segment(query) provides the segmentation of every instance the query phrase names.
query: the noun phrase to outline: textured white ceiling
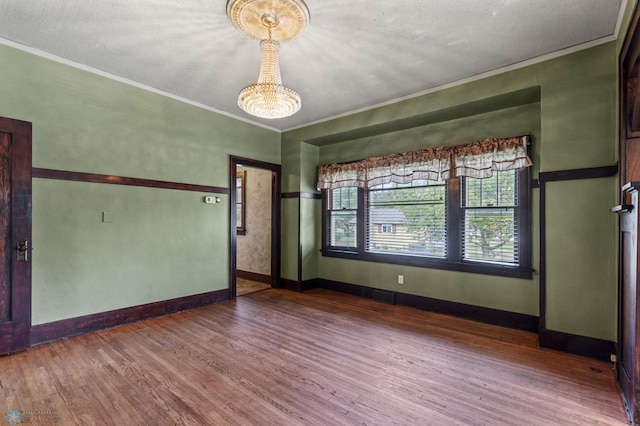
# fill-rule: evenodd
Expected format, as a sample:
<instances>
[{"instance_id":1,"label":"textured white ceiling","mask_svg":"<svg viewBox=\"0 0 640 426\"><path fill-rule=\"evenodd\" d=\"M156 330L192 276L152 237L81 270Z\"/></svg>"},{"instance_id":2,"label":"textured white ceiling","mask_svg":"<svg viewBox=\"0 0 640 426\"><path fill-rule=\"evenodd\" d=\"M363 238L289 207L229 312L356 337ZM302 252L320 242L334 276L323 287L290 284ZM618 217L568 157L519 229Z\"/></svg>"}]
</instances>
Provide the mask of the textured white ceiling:
<instances>
[{"instance_id":1,"label":"textured white ceiling","mask_svg":"<svg viewBox=\"0 0 640 426\"><path fill-rule=\"evenodd\" d=\"M279 129L287 129L406 96L582 44L612 38L624 0L306 0L311 16L310 27L298 38L281 46L281 67L284 84L301 93L303 105L300 112L287 119L263 120L246 115L237 105L237 94L246 85L256 81L259 67L259 44L232 26L226 15L226 0L0 0L0 37L4 39L199 103L229 114Z\"/></svg>"}]
</instances>

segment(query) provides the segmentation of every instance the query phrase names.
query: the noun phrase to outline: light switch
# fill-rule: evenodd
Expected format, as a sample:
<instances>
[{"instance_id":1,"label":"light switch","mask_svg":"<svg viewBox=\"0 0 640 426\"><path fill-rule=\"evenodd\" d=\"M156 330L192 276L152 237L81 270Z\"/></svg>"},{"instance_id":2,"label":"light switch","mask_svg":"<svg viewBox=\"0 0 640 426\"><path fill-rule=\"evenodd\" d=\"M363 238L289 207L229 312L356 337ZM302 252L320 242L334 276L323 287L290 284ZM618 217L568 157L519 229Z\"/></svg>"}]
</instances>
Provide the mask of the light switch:
<instances>
[{"instance_id":1,"label":"light switch","mask_svg":"<svg viewBox=\"0 0 640 426\"><path fill-rule=\"evenodd\" d=\"M102 213L102 222L105 223L112 223L114 220L114 216L113 212L109 211L105 211L103 212Z\"/></svg>"}]
</instances>

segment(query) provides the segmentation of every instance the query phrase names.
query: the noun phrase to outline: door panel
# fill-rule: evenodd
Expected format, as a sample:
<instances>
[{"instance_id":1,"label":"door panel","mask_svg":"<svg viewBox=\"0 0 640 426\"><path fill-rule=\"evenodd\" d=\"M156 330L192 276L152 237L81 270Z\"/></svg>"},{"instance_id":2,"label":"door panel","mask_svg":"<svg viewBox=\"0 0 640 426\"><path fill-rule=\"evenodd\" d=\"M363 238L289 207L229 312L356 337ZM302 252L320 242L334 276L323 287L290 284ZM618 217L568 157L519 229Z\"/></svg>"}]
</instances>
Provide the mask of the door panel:
<instances>
[{"instance_id":1,"label":"door panel","mask_svg":"<svg viewBox=\"0 0 640 426\"><path fill-rule=\"evenodd\" d=\"M625 400L632 404L633 398L633 389L632 382L634 375L635 364L636 306L636 246L637 236L635 215L627 213L621 216L620 226L621 234L621 276L622 280L620 321L621 325L620 341L620 354L618 378Z\"/></svg>"},{"instance_id":2,"label":"door panel","mask_svg":"<svg viewBox=\"0 0 640 426\"><path fill-rule=\"evenodd\" d=\"M0 118L0 355L28 348L30 344L31 312L31 255L30 251L31 233L31 124L23 121ZM30 248L22 251L20 260L18 248L20 242Z\"/></svg>"},{"instance_id":3,"label":"door panel","mask_svg":"<svg viewBox=\"0 0 640 426\"><path fill-rule=\"evenodd\" d=\"M3 132L0 136L0 283L9 283L11 275L11 179L11 165L10 158L11 156L10 135ZM10 319L10 292L6 285L0 285L0 322L5 322Z\"/></svg>"}]
</instances>

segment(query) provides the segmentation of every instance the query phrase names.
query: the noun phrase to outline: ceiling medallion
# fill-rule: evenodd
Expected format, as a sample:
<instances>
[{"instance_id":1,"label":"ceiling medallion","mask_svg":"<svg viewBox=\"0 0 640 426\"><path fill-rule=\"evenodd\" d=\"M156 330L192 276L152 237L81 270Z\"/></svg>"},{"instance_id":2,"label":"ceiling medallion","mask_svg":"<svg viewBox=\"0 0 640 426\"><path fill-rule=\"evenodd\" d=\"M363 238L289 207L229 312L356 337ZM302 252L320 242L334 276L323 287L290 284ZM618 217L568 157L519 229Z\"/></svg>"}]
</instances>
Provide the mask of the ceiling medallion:
<instances>
[{"instance_id":1,"label":"ceiling medallion","mask_svg":"<svg viewBox=\"0 0 640 426\"><path fill-rule=\"evenodd\" d=\"M239 94L238 103L239 107L248 113L258 117L271 119L289 117L301 109L301 99L299 93L282 85L279 62L279 51L280 43L294 39L309 25L309 12L303 0L229 0L227 4L227 14L234 25L250 37L260 40L261 54L261 61L258 82L246 86Z\"/></svg>"},{"instance_id":2,"label":"ceiling medallion","mask_svg":"<svg viewBox=\"0 0 640 426\"><path fill-rule=\"evenodd\" d=\"M302 0L229 0L227 4L227 14L234 26L241 30L247 35L258 40L267 39L267 23L271 23L272 32L271 36L273 40L281 42L289 41L297 37L307 28L310 18L308 8Z\"/></svg>"}]
</instances>

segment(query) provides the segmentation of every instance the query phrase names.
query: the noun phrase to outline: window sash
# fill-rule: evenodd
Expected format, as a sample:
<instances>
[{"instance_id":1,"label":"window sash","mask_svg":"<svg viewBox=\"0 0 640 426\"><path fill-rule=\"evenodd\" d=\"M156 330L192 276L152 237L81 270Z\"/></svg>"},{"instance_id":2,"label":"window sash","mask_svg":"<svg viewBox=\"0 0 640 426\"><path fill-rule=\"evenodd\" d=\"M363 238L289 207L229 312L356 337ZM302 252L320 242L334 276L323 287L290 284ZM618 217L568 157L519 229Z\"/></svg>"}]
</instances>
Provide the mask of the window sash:
<instances>
[{"instance_id":1,"label":"window sash","mask_svg":"<svg viewBox=\"0 0 640 426\"><path fill-rule=\"evenodd\" d=\"M516 208L500 207L498 208L465 208L462 221L463 237L461 241L463 260L502 264L518 265L519 257L517 220ZM489 229L497 227L490 223L483 223L483 219L494 219L498 223L503 222L503 232L494 232L493 238L487 235L493 233Z\"/></svg>"},{"instance_id":2,"label":"window sash","mask_svg":"<svg viewBox=\"0 0 640 426\"><path fill-rule=\"evenodd\" d=\"M512 265L518 265L520 249L518 242L518 182L519 174L514 171L495 172L491 178L477 179L468 177L462 178L462 191L461 204L462 218L461 222L462 230L462 236L461 240L463 260Z\"/></svg>"},{"instance_id":3,"label":"window sash","mask_svg":"<svg viewBox=\"0 0 640 426\"><path fill-rule=\"evenodd\" d=\"M329 201L327 205L327 234L324 240L327 246L341 250L357 250L358 222L358 213L357 188L339 188L328 191L328 195Z\"/></svg>"}]
</instances>

